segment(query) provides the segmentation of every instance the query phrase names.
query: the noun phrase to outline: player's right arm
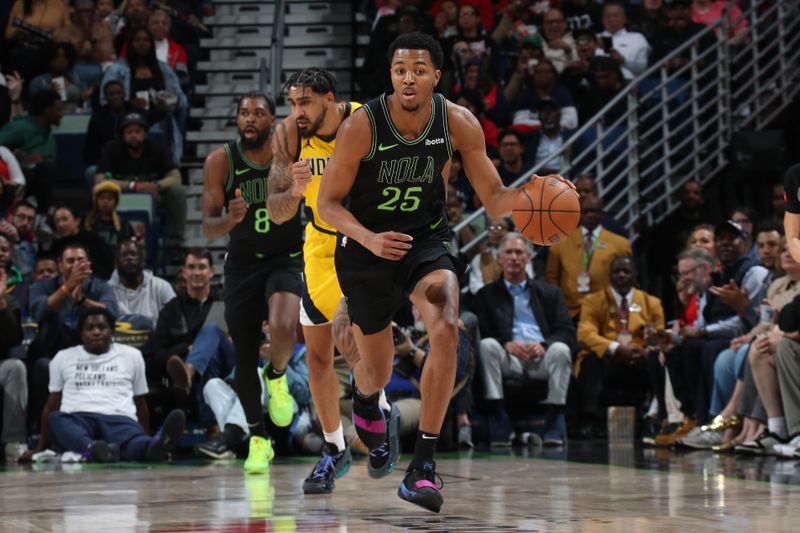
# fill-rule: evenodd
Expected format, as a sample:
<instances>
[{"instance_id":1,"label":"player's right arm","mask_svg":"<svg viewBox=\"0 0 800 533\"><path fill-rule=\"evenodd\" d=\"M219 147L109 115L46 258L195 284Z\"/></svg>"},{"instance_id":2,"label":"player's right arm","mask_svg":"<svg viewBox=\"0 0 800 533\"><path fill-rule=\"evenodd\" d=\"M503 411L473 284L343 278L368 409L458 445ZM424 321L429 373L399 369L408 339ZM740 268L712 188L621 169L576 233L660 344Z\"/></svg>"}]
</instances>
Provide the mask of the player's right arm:
<instances>
[{"instance_id":1,"label":"player's right arm","mask_svg":"<svg viewBox=\"0 0 800 533\"><path fill-rule=\"evenodd\" d=\"M372 129L365 111L360 109L343 122L337 132L336 145L324 172L317 203L320 218L343 234L359 243L377 256L392 260L400 260L411 247L412 236L392 231L376 234L365 227L343 206L342 202L352 189L361 160L370 152Z\"/></svg>"},{"instance_id":2,"label":"player's right arm","mask_svg":"<svg viewBox=\"0 0 800 533\"><path fill-rule=\"evenodd\" d=\"M204 188L202 202L202 209L203 219L202 228L204 236L210 240L215 240L227 234L243 219L247 209L247 205L242 198L238 188L236 192L236 198L229 203L228 213L223 213L225 202L225 188L228 177L228 166L227 155L221 146L209 154L204 163Z\"/></svg>"},{"instance_id":3,"label":"player's right arm","mask_svg":"<svg viewBox=\"0 0 800 533\"><path fill-rule=\"evenodd\" d=\"M298 135L296 121L290 116L276 125L271 139L273 158L268 179L267 209L271 221L280 224L289 220L297 213L302 198L306 188L311 179L309 161L300 166L296 160Z\"/></svg>"}]
</instances>

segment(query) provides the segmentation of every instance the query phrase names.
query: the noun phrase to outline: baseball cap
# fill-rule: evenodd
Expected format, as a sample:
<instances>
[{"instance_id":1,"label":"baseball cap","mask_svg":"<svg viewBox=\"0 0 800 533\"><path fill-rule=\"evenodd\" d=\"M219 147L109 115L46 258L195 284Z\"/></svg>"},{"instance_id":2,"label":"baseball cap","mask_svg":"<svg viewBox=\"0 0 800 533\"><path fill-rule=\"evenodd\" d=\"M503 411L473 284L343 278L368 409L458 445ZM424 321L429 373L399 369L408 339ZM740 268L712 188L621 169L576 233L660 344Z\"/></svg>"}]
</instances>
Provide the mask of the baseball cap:
<instances>
[{"instance_id":1,"label":"baseball cap","mask_svg":"<svg viewBox=\"0 0 800 533\"><path fill-rule=\"evenodd\" d=\"M541 36L537 33L532 33L525 36L522 41L522 46L532 46L540 49L544 49L544 42Z\"/></svg>"},{"instance_id":2,"label":"baseball cap","mask_svg":"<svg viewBox=\"0 0 800 533\"><path fill-rule=\"evenodd\" d=\"M129 125L136 124L140 125L146 129L149 127L149 123L146 118L143 114L137 111L132 111L127 113L119 119L117 126L119 132Z\"/></svg>"},{"instance_id":3,"label":"baseball cap","mask_svg":"<svg viewBox=\"0 0 800 533\"><path fill-rule=\"evenodd\" d=\"M747 233L740 224L731 220L726 220L716 226L714 233L715 237L720 235L725 232L730 232L744 239L749 238Z\"/></svg>"}]
</instances>

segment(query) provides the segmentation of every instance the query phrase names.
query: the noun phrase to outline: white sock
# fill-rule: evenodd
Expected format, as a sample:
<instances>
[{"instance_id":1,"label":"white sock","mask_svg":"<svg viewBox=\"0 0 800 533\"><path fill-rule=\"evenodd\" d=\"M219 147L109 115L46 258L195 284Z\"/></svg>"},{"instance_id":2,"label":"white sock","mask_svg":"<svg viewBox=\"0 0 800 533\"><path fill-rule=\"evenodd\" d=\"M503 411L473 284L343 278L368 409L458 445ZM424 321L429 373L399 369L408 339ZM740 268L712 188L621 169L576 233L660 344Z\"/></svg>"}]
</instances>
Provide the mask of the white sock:
<instances>
[{"instance_id":1,"label":"white sock","mask_svg":"<svg viewBox=\"0 0 800 533\"><path fill-rule=\"evenodd\" d=\"M340 422L337 428L334 432L329 433L323 431L325 441L332 444L336 446L339 452L343 451L346 447L345 442L342 424Z\"/></svg>"},{"instance_id":2,"label":"white sock","mask_svg":"<svg viewBox=\"0 0 800 533\"><path fill-rule=\"evenodd\" d=\"M379 405L382 409L386 411L390 411L391 407L386 397L385 392L383 389L381 389L379 399Z\"/></svg>"},{"instance_id":3,"label":"white sock","mask_svg":"<svg viewBox=\"0 0 800 533\"><path fill-rule=\"evenodd\" d=\"M784 417L776 417L772 418L768 418L768 430L776 435L782 439L786 439L788 435L787 431L786 422Z\"/></svg>"}]
</instances>

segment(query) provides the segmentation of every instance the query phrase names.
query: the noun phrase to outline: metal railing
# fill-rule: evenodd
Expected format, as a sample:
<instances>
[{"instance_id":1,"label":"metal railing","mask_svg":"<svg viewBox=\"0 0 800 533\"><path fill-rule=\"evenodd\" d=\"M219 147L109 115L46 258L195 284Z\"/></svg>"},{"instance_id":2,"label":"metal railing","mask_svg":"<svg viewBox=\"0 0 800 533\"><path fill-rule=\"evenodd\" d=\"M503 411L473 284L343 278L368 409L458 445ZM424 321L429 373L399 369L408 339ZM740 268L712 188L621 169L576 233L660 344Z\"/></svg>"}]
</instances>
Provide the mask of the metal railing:
<instances>
[{"instance_id":1,"label":"metal railing","mask_svg":"<svg viewBox=\"0 0 800 533\"><path fill-rule=\"evenodd\" d=\"M676 192L690 178L705 183L720 173L728 162L726 151L735 128L763 129L786 108L800 88L800 11L795 0L775 0L770 6L756 1L737 21L729 21L728 11L735 2L730 2L722 18L699 33L631 81L590 120L581 126L564 144L560 150L533 167L513 184L518 187L558 158L562 175L573 178L591 173L596 179L607 210L621 222L635 241L643 229L658 222L677 207ZM733 46L727 37L743 18L748 21L742 46ZM453 229L457 231L486 214L483 207L468 216ZM667 66L674 58L685 57L688 52L690 61L669 72ZM484 230L472 241L462 246L461 251L468 251L486 238ZM713 46L701 48L701 42L713 40Z\"/></svg>"},{"instance_id":2,"label":"metal railing","mask_svg":"<svg viewBox=\"0 0 800 533\"><path fill-rule=\"evenodd\" d=\"M269 88L277 105L283 103L282 84L283 56L284 49L283 42L285 27L286 0L275 0L274 5L273 22L270 51L270 61L268 66L263 58L260 63L259 84L259 89L262 94L271 94L267 87L267 76L269 76Z\"/></svg>"}]
</instances>

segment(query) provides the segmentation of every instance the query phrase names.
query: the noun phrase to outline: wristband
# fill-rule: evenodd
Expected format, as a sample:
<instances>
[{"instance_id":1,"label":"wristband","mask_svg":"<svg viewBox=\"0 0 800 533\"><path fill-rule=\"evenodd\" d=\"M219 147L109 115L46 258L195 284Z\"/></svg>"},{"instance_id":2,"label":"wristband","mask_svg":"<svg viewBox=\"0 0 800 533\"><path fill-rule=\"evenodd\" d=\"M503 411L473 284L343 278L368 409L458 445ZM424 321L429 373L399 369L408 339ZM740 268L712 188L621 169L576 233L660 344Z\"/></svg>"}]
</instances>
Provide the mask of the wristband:
<instances>
[{"instance_id":1,"label":"wristband","mask_svg":"<svg viewBox=\"0 0 800 533\"><path fill-rule=\"evenodd\" d=\"M66 284L62 284L60 287L60 291L67 297L70 297L71 295L71 291L67 288Z\"/></svg>"}]
</instances>

